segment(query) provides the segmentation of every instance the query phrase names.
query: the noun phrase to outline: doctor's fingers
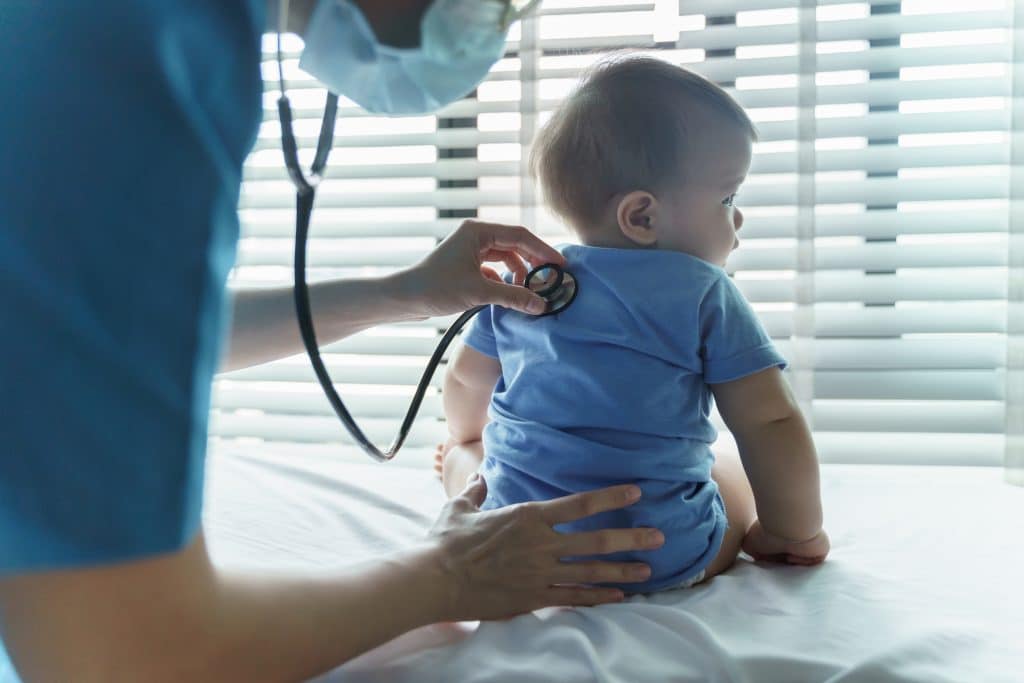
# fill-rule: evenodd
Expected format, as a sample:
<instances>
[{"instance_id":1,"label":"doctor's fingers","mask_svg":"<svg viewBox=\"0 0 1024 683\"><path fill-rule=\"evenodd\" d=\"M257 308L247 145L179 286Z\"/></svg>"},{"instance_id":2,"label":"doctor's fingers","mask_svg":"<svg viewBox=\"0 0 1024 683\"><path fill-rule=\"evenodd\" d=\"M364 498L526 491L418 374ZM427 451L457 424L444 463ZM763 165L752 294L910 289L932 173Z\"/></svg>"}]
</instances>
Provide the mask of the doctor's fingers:
<instances>
[{"instance_id":1,"label":"doctor's fingers","mask_svg":"<svg viewBox=\"0 0 1024 683\"><path fill-rule=\"evenodd\" d=\"M480 293L484 298L483 303L493 303L520 311L524 313L536 315L544 312L547 305L543 298L524 287L506 284L500 280L483 282Z\"/></svg>"},{"instance_id":2,"label":"doctor's fingers","mask_svg":"<svg viewBox=\"0 0 1024 683\"><path fill-rule=\"evenodd\" d=\"M529 269L523 259L517 254L513 252L501 252L496 250L492 250L486 254L481 255L481 260L485 262L503 262L514 275L514 284L521 285L525 283L525 279Z\"/></svg>"},{"instance_id":3,"label":"doctor's fingers","mask_svg":"<svg viewBox=\"0 0 1024 683\"><path fill-rule=\"evenodd\" d=\"M555 549L558 557L566 557L600 555L617 552L657 549L664 544L664 536L660 531L650 528L633 528L629 529L608 529L597 531L565 534Z\"/></svg>"},{"instance_id":4,"label":"doctor's fingers","mask_svg":"<svg viewBox=\"0 0 1024 683\"><path fill-rule=\"evenodd\" d=\"M565 260L560 253L524 227L482 222L473 220L468 220L461 225L459 231L472 231L476 236L479 254L484 255L493 251L504 252L514 252L532 264L553 263L564 266Z\"/></svg>"},{"instance_id":5,"label":"doctor's fingers","mask_svg":"<svg viewBox=\"0 0 1024 683\"><path fill-rule=\"evenodd\" d=\"M611 582L618 583L629 583L642 581L648 579L651 573L648 565L641 563L617 563L593 561L569 562L562 561L548 576L551 583L558 584L591 584Z\"/></svg>"},{"instance_id":6,"label":"doctor's fingers","mask_svg":"<svg viewBox=\"0 0 1024 683\"><path fill-rule=\"evenodd\" d=\"M542 502L532 503L546 522L552 526L582 519L600 513L633 505L640 499L641 489L633 484L625 484L571 495Z\"/></svg>"}]
</instances>

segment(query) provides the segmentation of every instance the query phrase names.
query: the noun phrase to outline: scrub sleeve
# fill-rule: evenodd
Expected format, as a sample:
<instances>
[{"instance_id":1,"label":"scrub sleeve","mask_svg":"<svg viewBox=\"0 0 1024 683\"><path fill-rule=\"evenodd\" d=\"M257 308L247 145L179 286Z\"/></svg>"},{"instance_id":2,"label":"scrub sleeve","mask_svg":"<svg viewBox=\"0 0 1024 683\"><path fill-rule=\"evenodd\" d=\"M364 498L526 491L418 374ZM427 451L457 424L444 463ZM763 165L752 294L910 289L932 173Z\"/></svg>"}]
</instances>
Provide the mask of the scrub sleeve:
<instances>
[{"instance_id":1,"label":"scrub sleeve","mask_svg":"<svg viewBox=\"0 0 1024 683\"><path fill-rule=\"evenodd\" d=\"M0 575L127 560L177 549L192 541L199 528L211 379L218 363L227 316L226 275L234 262L238 232L237 206L243 160L254 143L262 111L260 62L265 0L214 2L4 0L0 5L0 429ZM15 678L0 647L0 681Z\"/></svg>"}]
</instances>

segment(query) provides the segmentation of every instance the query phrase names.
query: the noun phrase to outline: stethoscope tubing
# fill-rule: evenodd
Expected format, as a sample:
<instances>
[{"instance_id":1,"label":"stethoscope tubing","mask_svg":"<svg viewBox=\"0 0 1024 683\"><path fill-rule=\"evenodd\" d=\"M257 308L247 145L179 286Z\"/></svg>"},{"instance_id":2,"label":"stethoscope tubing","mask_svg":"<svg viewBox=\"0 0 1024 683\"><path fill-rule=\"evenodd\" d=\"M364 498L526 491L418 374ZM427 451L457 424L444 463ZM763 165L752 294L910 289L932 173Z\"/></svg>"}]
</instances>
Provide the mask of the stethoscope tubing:
<instances>
[{"instance_id":1,"label":"stethoscope tubing","mask_svg":"<svg viewBox=\"0 0 1024 683\"><path fill-rule=\"evenodd\" d=\"M332 93L328 94L314 161L309 176L304 175L298 159L298 147L293 133L291 107L285 92L279 32L278 37L278 61L281 93L277 103L281 127L282 149L287 170L296 190L296 230L293 269L294 282L293 295L298 324L303 343L316 377L334 412L366 454L380 463L392 460L405 442L433 376L448 347L467 322L487 306L479 305L464 312L449 326L428 362L396 437L386 450L380 450L365 435L338 395L319 350L311 309L306 272L308 235L317 186L322 178L333 143L338 97ZM524 285L528 287L532 279L548 268L556 272L555 282L535 292L549 302L549 311L533 317L545 317L565 310L578 293L578 282L570 276L573 290L565 301L559 301L558 297L566 276L562 268L554 264L543 264L528 272Z\"/></svg>"}]
</instances>

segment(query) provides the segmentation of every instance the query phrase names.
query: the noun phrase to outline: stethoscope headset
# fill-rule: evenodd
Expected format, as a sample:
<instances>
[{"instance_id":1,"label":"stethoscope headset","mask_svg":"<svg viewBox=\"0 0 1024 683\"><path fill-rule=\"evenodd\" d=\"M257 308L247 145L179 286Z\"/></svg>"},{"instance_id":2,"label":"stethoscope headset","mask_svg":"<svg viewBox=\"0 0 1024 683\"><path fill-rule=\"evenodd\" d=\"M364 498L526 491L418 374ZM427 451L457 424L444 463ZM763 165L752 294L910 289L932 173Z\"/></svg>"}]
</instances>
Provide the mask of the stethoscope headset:
<instances>
[{"instance_id":1,"label":"stethoscope headset","mask_svg":"<svg viewBox=\"0 0 1024 683\"><path fill-rule=\"evenodd\" d=\"M286 95L282 59L281 36L285 29L287 3L282 1L277 38L277 61L281 94L277 102L282 138L282 150L289 175L296 188L296 233L294 249L294 302L302 340L318 381L338 417L355 440L370 457L380 462L390 461L401 448L413 423L431 379L447 348L465 324L487 306L481 305L465 311L449 327L428 362L398 433L391 445L384 452L370 442L347 409L335 389L319 351L312 315L306 278L307 239L317 186L322 179L333 142L338 103L338 94L328 93L315 155L309 175L304 174L298 159L298 149L292 126L292 115L289 101ZM547 311L534 317L540 318L562 312L572 303L579 290L574 276L556 264L548 263L533 268L526 276L524 285L547 301Z\"/></svg>"}]
</instances>

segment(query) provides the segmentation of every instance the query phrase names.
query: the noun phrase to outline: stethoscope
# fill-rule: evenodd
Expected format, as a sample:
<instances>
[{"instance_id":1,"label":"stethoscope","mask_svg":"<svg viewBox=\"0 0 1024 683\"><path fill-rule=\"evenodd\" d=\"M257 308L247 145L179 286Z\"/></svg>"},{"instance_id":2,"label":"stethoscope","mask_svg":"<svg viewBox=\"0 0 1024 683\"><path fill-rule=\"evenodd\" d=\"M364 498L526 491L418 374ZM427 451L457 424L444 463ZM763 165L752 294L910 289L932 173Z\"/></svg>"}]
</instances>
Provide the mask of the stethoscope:
<instances>
[{"instance_id":1,"label":"stethoscope","mask_svg":"<svg viewBox=\"0 0 1024 683\"><path fill-rule=\"evenodd\" d=\"M487 306L477 306L462 313L448 329L428 362L397 435L387 450L381 451L367 438L345 406L335 389L320 354L311 313L308 286L305 278L307 241L316 188L321 180L333 142L338 100L337 94L328 93L315 156L308 176L303 173L298 160L298 149L293 131L290 104L285 92L282 58L281 37L287 12L287 2L281 2L280 24L277 36L277 58L281 95L277 102L282 134L282 150L289 175L296 188L296 233L294 251L294 301L302 340L318 381L336 414L354 439L370 457L380 462L390 461L403 445L434 373L450 343L469 320ZM533 268L526 276L524 285L547 301L547 311L534 317L538 318L560 313L567 309L578 293L578 285L574 276L556 264L548 263Z\"/></svg>"}]
</instances>

